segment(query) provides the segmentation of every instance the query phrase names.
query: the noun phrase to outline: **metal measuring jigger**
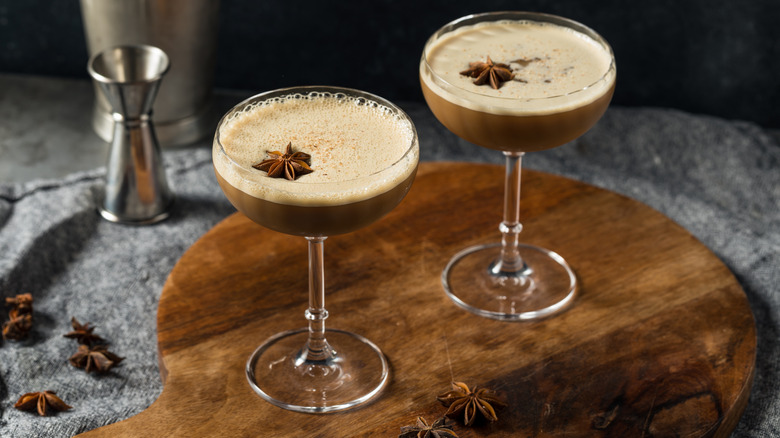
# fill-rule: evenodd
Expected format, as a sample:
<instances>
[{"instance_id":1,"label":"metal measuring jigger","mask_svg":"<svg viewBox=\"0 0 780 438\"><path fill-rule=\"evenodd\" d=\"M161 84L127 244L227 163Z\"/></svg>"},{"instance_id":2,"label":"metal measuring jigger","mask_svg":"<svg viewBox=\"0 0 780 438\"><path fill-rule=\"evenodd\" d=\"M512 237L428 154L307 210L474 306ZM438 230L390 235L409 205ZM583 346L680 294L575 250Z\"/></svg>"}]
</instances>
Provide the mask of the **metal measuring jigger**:
<instances>
[{"instance_id":1,"label":"metal measuring jigger","mask_svg":"<svg viewBox=\"0 0 780 438\"><path fill-rule=\"evenodd\" d=\"M88 62L87 69L111 105L114 127L107 165L105 195L99 212L108 221L135 224L151 224L167 218L173 197L168 187L162 163L161 153L152 122L152 105L163 77L170 66L169 58L160 48L144 45L128 45L109 48L93 55Z\"/></svg>"}]
</instances>

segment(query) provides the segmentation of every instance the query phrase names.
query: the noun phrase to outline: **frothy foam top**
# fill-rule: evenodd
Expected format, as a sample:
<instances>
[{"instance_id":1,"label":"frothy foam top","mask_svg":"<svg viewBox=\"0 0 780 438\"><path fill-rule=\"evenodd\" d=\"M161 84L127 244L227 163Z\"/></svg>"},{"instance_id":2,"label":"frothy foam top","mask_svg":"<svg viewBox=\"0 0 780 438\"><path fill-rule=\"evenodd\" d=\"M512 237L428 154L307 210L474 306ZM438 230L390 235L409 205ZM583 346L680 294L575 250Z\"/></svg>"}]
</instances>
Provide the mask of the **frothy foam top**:
<instances>
[{"instance_id":1,"label":"frothy foam top","mask_svg":"<svg viewBox=\"0 0 780 438\"><path fill-rule=\"evenodd\" d=\"M435 80L421 62L420 72L423 81L435 93L456 104L474 109L491 112L527 115L552 113L575 108L590 103L608 91L614 82L614 69L610 71L612 56L606 48L590 37L572 29L554 24L529 21L495 21L461 27L442 36L427 48L425 58L432 71L448 85ZM472 78L459 74L469 67L470 62L485 62L488 56L495 63L509 64L515 74L514 79L503 83L497 91L488 85L475 85Z\"/></svg>"},{"instance_id":2,"label":"frothy foam top","mask_svg":"<svg viewBox=\"0 0 780 438\"><path fill-rule=\"evenodd\" d=\"M382 194L402 182L415 170L418 159L418 147L413 125L408 119L389 108L371 100L338 94L315 92L307 94L294 94L270 99L253 104L229 116L221 126L217 134L225 153L221 153L220 146L215 137L213 156L216 171L230 184L249 195L274 202L298 205L334 205L354 202ZM267 173L250 167L266 158L268 151L283 151L291 141L293 151L301 151L311 155L312 173L298 177L295 181L268 177Z\"/></svg>"}]
</instances>

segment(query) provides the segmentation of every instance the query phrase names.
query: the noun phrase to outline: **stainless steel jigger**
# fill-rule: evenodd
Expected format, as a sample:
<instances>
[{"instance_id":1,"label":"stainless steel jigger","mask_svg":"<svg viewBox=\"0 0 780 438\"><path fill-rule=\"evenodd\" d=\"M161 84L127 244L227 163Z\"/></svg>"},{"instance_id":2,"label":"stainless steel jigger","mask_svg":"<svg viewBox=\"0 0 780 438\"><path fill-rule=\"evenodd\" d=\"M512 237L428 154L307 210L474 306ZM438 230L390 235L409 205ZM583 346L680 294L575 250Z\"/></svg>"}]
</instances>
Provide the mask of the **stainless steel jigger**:
<instances>
[{"instance_id":1,"label":"stainless steel jigger","mask_svg":"<svg viewBox=\"0 0 780 438\"><path fill-rule=\"evenodd\" d=\"M163 76L169 68L169 58L160 48L144 45L129 45L109 48L92 56L87 67L89 73L95 80L111 105L114 122L113 138L107 164L105 196L99 213L108 221L134 224L151 224L167 218L173 197L168 187L162 163L160 148L155 133L151 116L153 103Z\"/></svg>"}]
</instances>

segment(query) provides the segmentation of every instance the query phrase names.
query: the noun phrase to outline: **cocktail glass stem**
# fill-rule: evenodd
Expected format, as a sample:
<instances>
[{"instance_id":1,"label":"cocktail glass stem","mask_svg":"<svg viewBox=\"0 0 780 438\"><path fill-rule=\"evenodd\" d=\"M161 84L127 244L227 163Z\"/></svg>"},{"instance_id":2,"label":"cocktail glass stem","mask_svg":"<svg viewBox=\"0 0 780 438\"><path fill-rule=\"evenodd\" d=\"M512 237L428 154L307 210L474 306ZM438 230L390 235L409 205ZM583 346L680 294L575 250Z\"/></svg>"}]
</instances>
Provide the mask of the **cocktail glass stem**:
<instances>
[{"instance_id":1,"label":"cocktail glass stem","mask_svg":"<svg viewBox=\"0 0 780 438\"><path fill-rule=\"evenodd\" d=\"M309 323L309 335L306 345L297 359L295 364L298 366L304 363L327 363L335 359L335 353L328 343L325 333L325 321L328 317L328 312L325 308L324 263L324 242L327 237L307 237L309 260L309 307L305 312L305 316Z\"/></svg>"},{"instance_id":2,"label":"cocktail glass stem","mask_svg":"<svg viewBox=\"0 0 780 438\"><path fill-rule=\"evenodd\" d=\"M508 152L503 152L506 158L503 221L499 224L499 229L502 234L500 257L490 265L489 270L494 276L513 277L523 277L528 275L530 270L519 253L519 235L523 228L520 222L521 174L523 152Z\"/></svg>"},{"instance_id":3,"label":"cocktail glass stem","mask_svg":"<svg viewBox=\"0 0 780 438\"><path fill-rule=\"evenodd\" d=\"M502 236L501 242L471 246L457 253L446 266L442 274L442 281L445 291L456 304L478 315L501 320L532 320L546 317L563 309L572 299L576 290L576 277L567 263L560 255L544 248L519 242L519 235L523 228L520 221L521 177L523 152L504 151L506 165L505 169L503 221L498 225Z\"/></svg>"},{"instance_id":4,"label":"cocktail glass stem","mask_svg":"<svg viewBox=\"0 0 780 438\"><path fill-rule=\"evenodd\" d=\"M389 366L381 350L369 340L361 336L344 330L326 329L325 322L329 315L325 307L324 260L324 243L326 237L307 237L309 260L309 304L305 314L309 327L279 333L266 340L253 353L247 363L246 374L251 387L261 396L273 404L289 410L311 413L323 413L344 410L365 403L380 392L388 382Z\"/></svg>"}]
</instances>

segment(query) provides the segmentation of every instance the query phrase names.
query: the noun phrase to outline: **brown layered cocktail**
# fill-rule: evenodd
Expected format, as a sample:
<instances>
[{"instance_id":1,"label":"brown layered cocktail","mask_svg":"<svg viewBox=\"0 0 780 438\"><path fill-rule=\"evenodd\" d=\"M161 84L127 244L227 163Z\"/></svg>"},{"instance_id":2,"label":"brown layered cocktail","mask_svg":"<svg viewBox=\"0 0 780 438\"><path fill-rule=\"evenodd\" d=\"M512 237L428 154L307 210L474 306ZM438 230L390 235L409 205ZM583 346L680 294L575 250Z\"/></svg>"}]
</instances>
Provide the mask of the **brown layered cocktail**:
<instances>
[{"instance_id":1,"label":"brown layered cocktail","mask_svg":"<svg viewBox=\"0 0 780 438\"><path fill-rule=\"evenodd\" d=\"M254 221L268 228L288 234L307 236L328 236L350 232L368 225L388 213L399 203L411 186L417 167L418 149L410 146L416 141L413 127L407 118L383 104L344 94L318 93L282 95L256 103L249 103L225 117L214 143L214 162L217 178L224 192L236 208ZM269 151L283 151L288 143L295 150L310 155L310 166L314 171L290 181L284 178L273 178L251 166L265 159Z\"/></svg>"},{"instance_id":2,"label":"brown layered cocktail","mask_svg":"<svg viewBox=\"0 0 780 438\"><path fill-rule=\"evenodd\" d=\"M559 146L582 135L603 115L611 99L615 84L613 58L609 47L577 29L549 22L530 19L503 19L497 15L496 20L482 21L458 27L432 40L426 48L420 70L422 89L427 102L433 113L449 130L468 141L487 148L528 152ZM497 87L474 84L474 79L461 73L473 62L486 61L489 56L494 63L505 63L514 76Z\"/></svg>"},{"instance_id":3,"label":"brown layered cocktail","mask_svg":"<svg viewBox=\"0 0 780 438\"><path fill-rule=\"evenodd\" d=\"M467 16L447 24L431 36L424 49L419 68L422 91L430 108L439 121L453 133L479 146L502 151L506 157L504 219L498 228L502 234L502 243L475 246L457 253L443 271L442 280L446 292L458 305L483 316L506 320L526 320L544 317L560 310L571 301L576 289L576 276L561 256L543 248L518 243L518 236L523 227L519 222L521 159L524 153L557 147L577 138L593 126L604 113L614 92L616 73L613 53L607 42L591 29L574 21L552 15L526 12L499 12Z\"/></svg>"},{"instance_id":4,"label":"brown layered cocktail","mask_svg":"<svg viewBox=\"0 0 780 438\"><path fill-rule=\"evenodd\" d=\"M357 334L325 327L324 242L327 236L354 231L377 220L394 208L408 192L416 172L419 156L417 135L412 121L401 109L382 98L357 90L333 87L296 87L259 94L239 104L225 115L218 126L213 145L213 160L217 178L225 194L237 209L258 224L277 231L307 238L309 251L309 306L305 313L309 327L279 333L270 337L256 349L247 362L246 375L252 389L269 402L286 409L310 413L323 413L348 409L368 401L383 389L389 379L389 365L381 350L369 340Z\"/></svg>"}]
</instances>

